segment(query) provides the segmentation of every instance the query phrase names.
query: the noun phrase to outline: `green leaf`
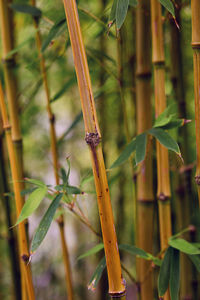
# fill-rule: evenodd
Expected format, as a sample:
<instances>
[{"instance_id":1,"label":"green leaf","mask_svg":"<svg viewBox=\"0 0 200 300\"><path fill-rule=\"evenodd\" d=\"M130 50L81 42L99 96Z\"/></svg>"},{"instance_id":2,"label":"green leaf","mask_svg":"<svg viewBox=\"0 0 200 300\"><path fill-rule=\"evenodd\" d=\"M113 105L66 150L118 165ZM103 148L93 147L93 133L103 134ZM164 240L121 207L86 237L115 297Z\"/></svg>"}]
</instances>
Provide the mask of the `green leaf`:
<instances>
[{"instance_id":1,"label":"green leaf","mask_svg":"<svg viewBox=\"0 0 200 300\"><path fill-rule=\"evenodd\" d=\"M11 51L7 53L6 58L8 58L14 54L16 53L27 44L32 41L36 39L34 37L30 37L26 39L15 48L11 50ZM34 31L36 32L39 30Z\"/></svg>"},{"instance_id":2,"label":"green leaf","mask_svg":"<svg viewBox=\"0 0 200 300\"><path fill-rule=\"evenodd\" d=\"M81 194L82 193L80 189L74 186L67 186L65 187L67 194Z\"/></svg>"},{"instance_id":3,"label":"green leaf","mask_svg":"<svg viewBox=\"0 0 200 300\"><path fill-rule=\"evenodd\" d=\"M174 238L170 239L169 240L169 244L170 246L183 252L190 255L200 254L200 249L199 249L192 244L181 238L173 239Z\"/></svg>"},{"instance_id":4,"label":"green leaf","mask_svg":"<svg viewBox=\"0 0 200 300\"><path fill-rule=\"evenodd\" d=\"M150 135L152 135L164 146L168 149L173 151L180 155L180 150L178 145L176 141L173 139L171 137L167 132L160 128L153 128L148 131Z\"/></svg>"},{"instance_id":5,"label":"green leaf","mask_svg":"<svg viewBox=\"0 0 200 300\"><path fill-rule=\"evenodd\" d=\"M51 28L47 36L44 40L42 44L41 51L44 52L54 37L57 36L63 32L60 30L65 23L66 25L66 18L62 18L62 19L55 23Z\"/></svg>"},{"instance_id":6,"label":"green leaf","mask_svg":"<svg viewBox=\"0 0 200 300\"><path fill-rule=\"evenodd\" d=\"M82 112L80 112L75 118L74 120L67 130L63 133L61 137L59 138L57 143L60 144L63 140L74 128L80 121L81 119L82 121Z\"/></svg>"},{"instance_id":7,"label":"green leaf","mask_svg":"<svg viewBox=\"0 0 200 300\"><path fill-rule=\"evenodd\" d=\"M115 162L111 165L110 169L114 168L119 166L127 160L128 160L128 159L132 153L133 152L135 151L136 147L136 138L134 138L124 149L120 155Z\"/></svg>"},{"instance_id":8,"label":"green leaf","mask_svg":"<svg viewBox=\"0 0 200 300\"><path fill-rule=\"evenodd\" d=\"M99 263L89 282L88 287L88 289L92 290L92 291L96 289L98 283L106 266L106 260L104 256Z\"/></svg>"},{"instance_id":9,"label":"green leaf","mask_svg":"<svg viewBox=\"0 0 200 300\"><path fill-rule=\"evenodd\" d=\"M25 203L23 207L19 217L16 224L17 225L24 220L30 216L37 208L45 196L47 192L47 188L45 185L44 187L40 187L33 191L28 198Z\"/></svg>"},{"instance_id":10,"label":"green leaf","mask_svg":"<svg viewBox=\"0 0 200 300\"><path fill-rule=\"evenodd\" d=\"M21 4L17 3L15 4L11 4L10 7L14 10L18 12L29 14L34 17L39 17L37 18L41 17L42 13L43 12L39 9L37 7L25 4Z\"/></svg>"},{"instance_id":11,"label":"green leaf","mask_svg":"<svg viewBox=\"0 0 200 300\"><path fill-rule=\"evenodd\" d=\"M61 192L60 194L56 195L42 219L36 231L31 244L31 253L34 253L40 245L45 237L47 233L55 214L56 210L58 207L61 199L63 195Z\"/></svg>"},{"instance_id":12,"label":"green leaf","mask_svg":"<svg viewBox=\"0 0 200 300\"><path fill-rule=\"evenodd\" d=\"M118 0L114 0L113 3L110 14L109 19L109 21L113 22L113 20L114 22L116 18L116 14L117 4Z\"/></svg>"},{"instance_id":13,"label":"green leaf","mask_svg":"<svg viewBox=\"0 0 200 300\"><path fill-rule=\"evenodd\" d=\"M171 0L159 0L162 5L171 13L174 18L175 18L175 12L173 2L172 4Z\"/></svg>"},{"instance_id":14,"label":"green leaf","mask_svg":"<svg viewBox=\"0 0 200 300\"><path fill-rule=\"evenodd\" d=\"M104 244L103 243L99 243L99 244L89 250L83 254L78 257L78 261L79 260L92 255L97 253L104 248Z\"/></svg>"},{"instance_id":15,"label":"green leaf","mask_svg":"<svg viewBox=\"0 0 200 300\"><path fill-rule=\"evenodd\" d=\"M139 135L136 137L136 153L135 158L136 164L138 164L145 159L146 150L147 140L147 135L148 134L144 133Z\"/></svg>"},{"instance_id":16,"label":"green leaf","mask_svg":"<svg viewBox=\"0 0 200 300\"><path fill-rule=\"evenodd\" d=\"M35 179L24 178L26 179L25 180L29 183L33 184L39 187L46 187L46 184L39 180Z\"/></svg>"},{"instance_id":17,"label":"green leaf","mask_svg":"<svg viewBox=\"0 0 200 300\"><path fill-rule=\"evenodd\" d=\"M148 260L152 260L155 264L156 265L160 266L162 261L156 257L155 257L149 253L148 253L142 249L139 248L132 245L122 244L120 244L119 247L120 250L123 250L133 255L136 255L140 257L141 258Z\"/></svg>"},{"instance_id":18,"label":"green leaf","mask_svg":"<svg viewBox=\"0 0 200 300\"><path fill-rule=\"evenodd\" d=\"M198 272L200 272L200 256L198 255L188 255L188 256L195 266Z\"/></svg>"},{"instance_id":19,"label":"green leaf","mask_svg":"<svg viewBox=\"0 0 200 300\"><path fill-rule=\"evenodd\" d=\"M167 290L168 288L170 276L170 261L172 253L172 249L170 246L166 251L165 255L162 262L159 274L158 281L158 290L159 296L163 296Z\"/></svg>"},{"instance_id":20,"label":"green leaf","mask_svg":"<svg viewBox=\"0 0 200 300\"><path fill-rule=\"evenodd\" d=\"M174 249L171 250L173 250L172 252L170 266L170 277L169 284L171 300L178 300L179 298L180 279L180 253L178 250Z\"/></svg>"},{"instance_id":21,"label":"green leaf","mask_svg":"<svg viewBox=\"0 0 200 300\"><path fill-rule=\"evenodd\" d=\"M53 102L57 100L76 82L76 80L74 76L73 78L69 79L63 86L54 96L51 100L51 102Z\"/></svg>"},{"instance_id":22,"label":"green leaf","mask_svg":"<svg viewBox=\"0 0 200 300\"><path fill-rule=\"evenodd\" d=\"M63 184L63 185L68 184L68 180L66 172L64 168L62 168L60 169L61 173L61 176Z\"/></svg>"},{"instance_id":23,"label":"green leaf","mask_svg":"<svg viewBox=\"0 0 200 300\"><path fill-rule=\"evenodd\" d=\"M138 0L129 0L129 5L135 7L138 5Z\"/></svg>"},{"instance_id":24,"label":"green leaf","mask_svg":"<svg viewBox=\"0 0 200 300\"><path fill-rule=\"evenodd\" d=\"M118 0L117 4L116 13L116 23L117 29L120 29L124 22L128 11L129 1L130 0Z\"/></svg>"}]
</instances>

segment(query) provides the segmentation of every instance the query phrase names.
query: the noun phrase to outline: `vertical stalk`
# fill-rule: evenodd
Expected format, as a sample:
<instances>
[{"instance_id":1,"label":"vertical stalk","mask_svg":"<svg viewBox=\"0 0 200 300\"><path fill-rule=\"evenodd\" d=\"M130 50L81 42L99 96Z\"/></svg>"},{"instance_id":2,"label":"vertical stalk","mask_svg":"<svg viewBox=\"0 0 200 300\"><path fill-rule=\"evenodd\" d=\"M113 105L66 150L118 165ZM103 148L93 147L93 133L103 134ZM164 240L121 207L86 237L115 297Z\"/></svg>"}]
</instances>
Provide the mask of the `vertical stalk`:
<instances>
[{"instance_id":1,"label":"vertical stalk","mask_svg":"<svg viewBox=\"0 0 200 300\"><path fill-rule=\"evenodd\" d=\"M104 245L107 267L109 286L109 292L112 298L118 297L118 299L125 299L125 287L121 272L121 266L115 230L112 210L104 161L102 152L101 141L101 136L97 119L89 72L85 50L83 42L76 4L75 0L64 0L65 11L74 59L80 94L84 120L86 136L85 139L90 149L97 196Z\"/></svg>"},{"instance_id":2,"label":"vertical stalk","mask_svg":"<svg viewBox=\"0 0 200 300\"><path fill-rule=\"evenodd\" d=\"M38 30L36 30L36 40L38 52L40 60L40 67L42 75L43 84L46 97L47 110L49 119L50 129L51 150L52 154L55 180L56 185L59 185L59 166L57 148L56 138L55 123L55 117L52 111L51 106L50 99L50 95L48 83L44 57L42 52L41 51L41 38L38 23L39 20L36 18L33 19L34 23L34 27ZM64 226L64 217L65 216L61 215L58 221L58 223L60 234L62 248L64 264L65 268L65 274L68 298L69 300L73 300L73 292L70 265L68 249L65 237ZM36 5L36 1L35 0L31 0L31 4L34 6Z\"/></svg>"},{"instance_id":3,"label":"vertical stalk","mask_svg":"<svg viewBox=\"0 0 200 300\"><path fill-rule=\"evenodd\" d=\"M185 87L184 83L183 70L182 35L182 31L178 29L173 19L171 17L170 24L171 46L171 80L172 82L176 100L178 105L179 114L181 118L187 119L186 103L185 98ZM176 192L176 201L175 206L176 224L175 224L177 232L186 227L190 224L191 206L190 196L191 194L191 170L186 169L183 174L178 174L176 173L173 179L174 188ZM181 268L180 293L181 299L192 299L192 268L191 263L186 255L181 254L180 261L181 259ZM187 126L184 126L179 129L179 136L182 136L181 151L186 165L190 163L189 156L188 141L188 137ZM180 12L181 8L182 0L178 0L176 3L176 19L181 29L181 17ZM189 233L188 238L190 239Z\"/></svg>"},{"instance_id":4,"label":"vertical stalk","mask_svg":"<svg viewBox=\"0 0 200 300\"><path fill-rule=\"evenodd\" d=\"M164 50L163 29L162 24L161 5L158 0L151 0L151 15L152 37L153 57L152 57L154 68L154 82L155 104L155 114L156 118L163 112L166 107L165 82L165 65ZM159 218L160 234L161 250L164 250L168 245L168 239L171 235L172 231L171 218L171 206L169 201L171 194L170 188L169 165L168 150L161 145L158 141L156 141L157 157L157 194L159 210ZM168 290L164 297L165 300L170 299L169 292Z\"/></svg>"},{"instance_id":5,"label":"vertical stalk","mask_svg":"<svg viewBox=\"0 0 200 300\"><path fill-rule=\"evenodd\" d=\"M8 119L4 97L1 84L0 85L0 106L2 117L3 123L3 127L5 131L8 152L10 163L14 191L16 206L17 213L17 217L19 217L23 204L23 199L20 194L21 188L20 181L21 179L18 172L17 167L18 167L16 157L14 146L12 141L11 132L11 126ZM25 223L23 222L18 225L18 232L19 248L21 260L22 270L25 278L27 291L29 300L34 300L35 298L33 285L30 264L28 264L29 259L29 255L27 239L25 227Z\"/></svg>"},{"instance_id":6,"label":"vertical stalk","mask_svg":"<svg viewBox=\"0 0 200 300\"><path fill-rule=\"evenodd\" d=\"M13 226L11 218L11 214L12 214L11 210L10 201L9 197L4 194L8 192L7 176L6 171L6 169L4 148L3 133L3 128L0 120L0 195L4 210L5 210L6 221L8 230L8 242L9 252L11 263L11 271L14 290L15 299L17 300L21 300L21 288L20 271L17 247L17 242L15 234L13 229L9 229Z\"/></svg>"},{"instance_id":7,"label":"vertical stalk","mask_svg":"<svg viewBox=\"0 0 200 300\"><path fill-rule=\"evenodd\" d=\"M4 1L6 0L0 0L0 14L2 45L2 57L4 74L5 80L6 92L7 96L11 122L12 128L12 141L14 146L14 150L16 154L17 170L19 174L21 190L24 189L23 177L23 158L22 139L20 126L18 105L17 92L18 92L17 85L17 80L15 72L15 64L16 64L14 56L7 58L7 54L14 48L14 36L13 15L11 10L9 6L12 2L12 0ZM22 290L22 299L26 300L25 284L25 280L23 275L21 280ZM28 235L28 224L26 220L27 230ZM24 198L22 198L23 204L24 202ZM21 268L23 268L20 262Z\"/></svg>"},{"instance_id":8,"label":"vertical stalk","mask_svg":"<svg viewBox=\"0 0 200 300\"><path fill-rule=\"evenodd\" d=\"M199 203L200 205L200 94L199 90L200 74L200 2L197 0L191 0L192 14L192 44L193 54L194 76L194 82L195 104L195 113L196 135L196 141L197 157L197 161L196 174L195 178L197 186Z\"/></svg>"},{"instance_id":9,"label":"vertical stalk","mask_svg":"<svg viewBox=\"0 0 200 300\"><path fill-rule=\"evenodd\" d=\"M151 86L151 58L150 49L151 51L150 43L151 39L150 30L150 5L149 0L141 0L138 5L136 15L136 58L137 64L136 75L137 73L136 82L136 106L137 128L137 134L140 134L152 126ZM137 177L137 246L152 254L153 244L153 218L154 206L153 183L152 156L150 151L148 151L148 155L141 165L141 169ZM141 300L150 299L148 300L153 300L153 278L151 268L151 262L146 261L138 258L136 266L137 268L137 276L139 285L139 289L141 296ZM148 147L152 148L150 140Z\"/></svg>"}]
</instances>

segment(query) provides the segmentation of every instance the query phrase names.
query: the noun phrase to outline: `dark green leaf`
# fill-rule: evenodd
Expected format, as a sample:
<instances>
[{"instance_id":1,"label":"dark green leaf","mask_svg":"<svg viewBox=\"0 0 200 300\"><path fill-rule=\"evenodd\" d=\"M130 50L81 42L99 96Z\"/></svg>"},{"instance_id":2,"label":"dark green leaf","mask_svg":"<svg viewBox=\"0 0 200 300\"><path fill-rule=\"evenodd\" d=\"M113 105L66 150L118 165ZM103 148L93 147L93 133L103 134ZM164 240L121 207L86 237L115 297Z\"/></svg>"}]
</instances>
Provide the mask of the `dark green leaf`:
<instances>
[{"instance_id":1,"label":"dark green leaf","mask_svg":"<svg viewBox=\"0 0 200 300\"><path fill-rule=\"evenodd\" d=\"M31 244L31 253L34 253L40 245L45 237L47 233L55 214L56 210L58 207L63 194L62 193L57 195L56 195L45 214L40 223L39 226L36 231Z\"/></svg>"},{"instance_id":2,"label":"dark green leaf","mask_svg":"<svg viewBox=\"0 0 200 300\"><path fill-rule=\"evenodd\" d=\"M144 133L139 135L136 137L136 151L135 158L136 164L138 164L145 159L146 150L147 140L147 135L148 134Z\"/></svg>"},{"instance_id":3,"label":"dark green leaf","mask_svg":"<svg viewBox=\"0 0 200 300\"><path fill-rule=\"evenodd\" d=\"M103 243L99 243L99 244L89 250L83 254L78 257L78 261L79 260L92 255L97 253L103 249L104 248L104 244Z\"/></svg>"},{"instance_id":4,"label":"dark green leaf","mask_svg":"<svg viewBox=\"0 0 200 300\"><path fill-rule=\"evenodd\" d=\"M37 208L45 196L47 192L47 188L45 185L44 187L40 187L33 191L28 198L25 203L23 207L19 217L17 221L16 225L18 224L30 216Z\"/></svg>"},{"instance_id":5,"label":"dark green leaf","mask_svg":"<svg viewBox=\"0 0 200 300\"><path fill-rule=\"evenodd\" d=\"M188 255L188 256L195 266L198 272L200 272L200 256L198 255Z\"/></svg>"},{"instance_id":6,"label":"dark green leaf","mask_svg":"<svg viewBox=\"0 0 200 300\"><path fill-rule=\"evenodd\" d=\"M162 5L171 13L173 17L175 17L175 13L174 6L171 0L159 0Z\"/></svg>"},{"instance_id":7,"label":"dark green leaf","mask_svg":"<svg viewBox=\"0 0 200 300\"><path fill-rule=\"evenodd\" d=\"M31 193L38 188L35 187L33 188L25 189L20 192L21 196L24 196Z\"/></svg>"},{"instance_id":8,"label":"dark green leaf","mask_svg":"<svg viewBox=\"0 0 200 300\"><path fill-rule=\"evenodd\" d=\"M103 257L97 267L90 280L88 285L88 289L93 290L95 290L100 279L104 269L105 269L106 265L106 261L105 257Z\"/></svg>"},{"instance_id":9,"label":"dark green leaf","mask_svg":"<svg viewBox=\"0 0 200 300\"><path fill-rule=\"evenodd\" d=\"M129 0L129 5L135 7L138 5L138 0Z\"/></svg>"},{"instance_id":10,"label":"dark green leaf","mask_svg":"<svg viewBox=\"0 0 200 300\"><path fill-rule=\"evenodd\" d=\"M174 238L170 239L169 240L169 245L174 248L179 250L187 254L193 255L198 254L200 254L200 249L199 249L192 244L181 238L173 239Z\"/></svg>"},{"instance_id":11,"label":"dark green leaf","mask_svg":"<svg viewBox=\"0 0 200 300\"><path fill-rule=\"evenodd\" d=\"M70 79L69 79L63 86L54 96L51 100L51 102L53 102L57 100L62 96L63 96L63 95L76 81L75 77L74 77Z\"/></svg>"},{"instance_id":12,"label":"dark green leaf","mask_svg":"<svg viewBox=\"0 0 200 300\"><path fill-rule=\"evenodd\" d=\"M180 279L180 253L178 250L174 249L171 250L173 250L172 252L170 266L170 277L169 284L171 300L178 300L179 298Z\"/></svg>"},{"instance_id":13,"label":"dark green leaf","mask_svg":"<svg viewBox=\"0 0 200 300\"><path fill-rule=\"evenodd\" d=\"M120 29L124 22L128 11L129 1L130 0L118 0L117 4L116 13L116 23L117 29Z\"/></svg>"},{"instance_id":14,"label":"dark green leaf","mask_svg":"<svg viewBox=\"0 0 200 300\"><path fill-rule=\"evenodd\" d=\"M26 4L21 4L17 3L15 4L11 4L10 7L14 10L18 12L29 14L34 17L41 17L42 13L41 10L34 6L33 6Z\"/></svg>"},{"instance_id":15,"label":"dark green leaf","mask_svg":"<svg viewBox=\"0 0 200 300\"><path fill-rule=\"evenodd\" d=\"M81 194L82 193L80 189L74 186L66 186L65 189L68 195L69 194Z\"/></svg>"},{"instance_id":16,"label":"dark green leaf","mask_svg":"<svg viewBox=\"0 0 200 300\"><path fill-rule=\"evenodd\" d=\"M42 44L42 46L41 51L44 52L50 43L54 38L54 37L59 35L59 33L63 32L60 30L65 23L66 25L66 18L64 18L62 19L52 26L47 36L44 40Z\"/></svg>"},{"instance_id":17,"label":"dark green leaf","mask_svg":"<svg viewBox=\"0 0 200 300\"><path fill-rule=\"evenodd\" d=\"M152 135L164 146L168 149L173 151L180 155L180 150L178 145L176 141L173 139L171 137L167 132L160 128L153 128L148 131L151 135Z\"/></svg>"},{"instance_id":18,"label":"dark green leaf","mask_svg":"<svg viewBox=\"0 0 200 300\"><path fill-rule=\"evenodd\" d=\"M110 14L109 19L109 21L113 22L113 20L114 22L116 18L116 14L117 4L118 0L114 0L113 3Z\"/></svg>"},{"instance_id":19,"label":"dark green leaf","mask_svg":"<svg viewBox=\"0 0 200 300\"><path fill-rule=\"evenodd\" d=\"M171 256L173 252L171 247L169 247L166 252L162 262L159 274L158 281L158 290L159 296L163 296L167 290L168 288L170 276L170 264Z\"/></svg>"},{"instance_id":20,"label":"dark green leaf","mask_svg":"<svg viewBox=\"0 0 200 300\"><path fill-rule=\"evenodd\" d=\"M63 185L68 184L68 180L66 172L64 168L61 168L61 176L63 184Z\"/></svg>"},{"instance_id":21,"label":"dark green leaf","mask_svg":"<svg viewBox=\"0 0 200 300\"><path fill-rule=\"evenodd\" d=\"M128 160L128 159L132 153L133 152L135 151L136 147L136 138L134 138L125 148L115 162L111 165L110 169L114 168L119 166L127 160Z\"/></svg>"}]
</instances>

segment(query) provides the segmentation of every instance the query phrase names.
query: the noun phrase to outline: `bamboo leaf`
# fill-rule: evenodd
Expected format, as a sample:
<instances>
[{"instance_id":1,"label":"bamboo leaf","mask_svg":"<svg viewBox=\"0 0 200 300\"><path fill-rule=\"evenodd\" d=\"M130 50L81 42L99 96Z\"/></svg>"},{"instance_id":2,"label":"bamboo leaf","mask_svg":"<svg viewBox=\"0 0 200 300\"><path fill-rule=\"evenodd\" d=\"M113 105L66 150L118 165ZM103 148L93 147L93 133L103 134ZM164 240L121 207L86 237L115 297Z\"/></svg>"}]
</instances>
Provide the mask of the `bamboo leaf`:
<instances>
[{"instance_id":1,"label":"bamboo leaf","mask_svg":"<svg viewBox=\"0 0 200 300\"><path fill-rule=\"evenodd\" d=\"M174 18L175 18L175 13L174 6L171 0L159 0L160 3L171 13Z\"/></svg>"},{"instance_id":2,"label":"bamboo leaf","mask_svg":"<svg viewBox=\"0 0 200 300\"><path fill-rule=\"evenodd\" d=\"M178 250L174 249L171 250L173 250L172 252L170 266L170 275L169 284L171 300L178 300L179 298L180 279L180 253Z\"/></svg>"},{"instance_id":3,"label":"bamboo leaf","mask_svg":"<svg viewBox=\"0 0 200 300\"><path fill-rule=\"evenodd\" d=\"M40 245L45 237L47 233L55 214L56 210L58 207L61 199L63 195L61 192L60 194L56 195L42 219L36 231L31 244L31 253L34 253Z\"/></svg>"},{"instance_id":4,"label":"bamboo leaf","mask_svg":"<svg viewBox=\"0 0 200 300\"><path fill-rule=\"evenodd\" d=\"M129 0L129 5L135 7L138 5L138 0Z\"/></svg>"},{"instance_id":5,"label":"bamboo leaf","mask_svg":"<svg viewBox=\"0 0 200 300\"><path fill-rule=\"evenodd\" d=\"M47 36L44 40L42 44L41 51L44 52L50 43L54 38L56 36L57 36L63 32L60 30L65 23L66 25L66 18L62 18L62 19L55 23L51 28Z\"/></svg>"},{"instance_id":6,"label":"bamboo leaf","mask_svg":"<svg viewBox=\"0 0 200 300\"><path fill-rule=\"evenodd\" d=\"M35 179L33 179L25 178L27 182L35 185L39 187L46 187L45 183L42 182L42 181Z\"/></svg>"},{"instance_id":7,"label":"bamboo leaf","mask_svg":"<svg viewBox=\"0 0 200 300\"><path fill-rule=\"evenodd\" d=\"M62 96L63 96L63 95L76 81L75 77L74 77L70 79L63 85L63 86L54 96L51 100L51 102L55 102L57 100Z\"/></svg>"},{"instance_id":8,"label":"bamboo leaf","mask_svg":"<svg viewBox=\"0 0 200 300\"><path fill-rule=\"evenodd\" d=\"M172 249L173 248L169 247L166 252L162 262L159 274L158 281L158 290L159 296L163 296L167 290L168 288L170 276L170 261L172 253Z\"/></svg>"},{"instance_id":9,"label":"bamboo leaf","mask_svg":"<svg viewBox=\"0 0 200 300\"><path fill-rule=\"evenodd\" d=\"M133 152L136 150L136 138L134 138L125 148L120 155L111 166L110 169L114 168L119 166L127 160L128 160L128 159L132 153Z\"/></svg>"},{"instance_id":10,"label":"bamboo leaf","mask_svg":"<svg viewBox=\"0 0 200 300\"><path fill-rule=\"evenodd\" d=\"M188 256L195 266L198 272L200 272L200 256L198 255L188 255Z\"/></svg>"},{"instance_id":11,"label":"bamboo leaf","mask_svg":"<svg viewBox=\"0 0 200 300\"><path fill-rule=\"evenodd\" d=\"M88 287L88 289L93 291L94 290L95 290L104 270L106 266L106 260L104 256L99 263L89 282Z\"/></svg>"},{"instance_id":12,"label":"bamboo leaf","mask_svg":"<svg viewBox=\"0 0 200 300\"><path fill-rule=\"evenodd\" d=\"M82 193L80 189L74 186L67 186L65 187L67 194L81 194Z\"/></svg>"},{"instance_id":13,"label":"bamboo leaf","mask_svg":"<svg viewBox=\"0 0 200 300\"><path fill-rule=\"evenodd\" d=\"M147 135L148 134L144 133L139 135L136 137L136 151L135 158L136 164L138 164L145 159L146 150L147 140Z\"/></svg>"},{"instance_id":14,"label":"bamboo leaf","mask_svg":"<svg viewBox=\"0 0 200 300\"><path fill-rule=\"evenodd\" d=\"M23 207L19 217L16 223L16 225L23 221L31 215L37 208L45 196L47 192L47 188L45 185L44 187L40 187L33 191L28 198Z\"/></svg>"},{"instance_id":15,"label":"bamboo leaf","mask_svg":"<svg viewBox=\"0 0 200 300\"><path fill-rule=\"evenodd\" d=\"M178 145L176 141L173 139L171 137L167 132L160 128L153 128L148 131L151 135L152 135L164 146L168 149L173 151L180 155L180 150Z\"/></svg>"},{"instance_id":16,"label":"bamboo leaf","mask_svg":"<svg viewBox=\"0 0 200 300\"><path fill-rule=\"evenodd\" d=\"M80 112L75 118L71 125L69 127L63 134L59 139L58 142L59 145L62 141L74 128L82 119L83 115L82 117L82 112Z\"/></svg>"},{"instance_id":17,"label":"bamboo leaf","mask_svg":"<svg viewBox=\"0 0 200 300\"><path fill-rule=\"evenodd\" d=\"M11 51L7 53L6 58L7 58L11 56L16 53L27 44L35 39L32 37L30 37L26 39L15 48L11 50Z\"/></svg>"},{"instance_id":18,"label":"bamboo leaf","mask_svg":"<svg viewBox=\"0 0 200 300\"><path fill-rule=\"evenodd\" d=\"M63 184L64 186L66 184L67 186L68 182L68 177L64 168L62 168L60 169L61 173L61 176Z\"/></svg>"},{"instance_id":19,"label":"bamboo leaf","mask_svg":"<svg viewBox=\"0 0 200 300\"><path fill-rule=\"evenodd\" d=\"M18 3L14 4L11 4L10 7L14 10L18 12L29 14L34 17L39 17L37 18L41 17L42 13L43 12L39 9L37 7L26 4L23 4Z\"/></svg>"},{"instance_id":20,"label":"bamboo leaf","mask_svg":"<svg viewBox=\"0 0 200 300\"><path fill-rule=\"evenodd\" d=\"M169 244L170 246L183 252L190 255L200 254L200 249L199 249L192 244L181 238L176 238L178 239L169 239Z\"/></svg>"},{"instance_id":21,"label":"bamboo leaf","mask_svg":"<svg viewBox=\"0 0 200 300\"><path fill-rule=\"evenodd\" d=\"M118 0L117 4L116 13L116 23L117 29L120 29L124 22L128 11L129 1L130 0Z\"/></svg>"},{"instance_id":22,"label":"bamboo leaf","mask_svg":"<svg viewBox=\"0 0 200 300\"><path fill-rule=\"evenodd\" d=\"M99 243L99 244L89 250L83 254L78 257L78 261L79 260L92 255L97 253L103 249L104 248L104 244L103 243Z\"/></svg>"},{"instance_id":23,"label":"bamboo leaf","mask_svg":"<svg viewBox=\"0 0 200 300\"><path fill-rule=\"evenodd\" d=\"M109 21L113 22L113 20L114 22L116 18L116 14L117 4L118 0L114 0L113 3L110 14L109 19Z\"/></svg>"}]
</instances>

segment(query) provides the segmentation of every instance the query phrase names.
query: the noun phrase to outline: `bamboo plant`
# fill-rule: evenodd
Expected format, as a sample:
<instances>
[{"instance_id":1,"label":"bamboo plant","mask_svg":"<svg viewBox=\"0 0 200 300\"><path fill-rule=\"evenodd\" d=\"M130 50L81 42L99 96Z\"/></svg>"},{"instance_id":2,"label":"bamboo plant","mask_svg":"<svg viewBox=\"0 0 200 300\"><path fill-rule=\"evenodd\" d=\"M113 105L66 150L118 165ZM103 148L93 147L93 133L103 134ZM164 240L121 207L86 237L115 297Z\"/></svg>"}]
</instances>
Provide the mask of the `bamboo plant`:
<instances>
[{"instance_id":1,"label":"bamboo plant","mask_svg":"<svg viewBox=\"0 0 200 300\"><path fill-rule=\"evenodd\" d=\"M11 126L8 119L4 97L2 87L0 83L0 106L3 123L3 127L5 131L8 152L10 164L13 183L17 215L19 217L23 204L23 199L20 192L21 190L21 186L20 182L21 178L19 174L15 151L11 135L12 134L11 130ZM30 265L29 260L29 254L27 238L26 234L25 223L23 222L18 225L18 234L19 248L21 264L26 284L26 289L28 296L28 300L35 300L34 290Z\"/></svg>"},{"instance_id":2,"label":"bamboo plant","mask_svg":"<svg viewBox=\"0 0 200 300\"><path fill-rule=\"evenodd\" d=\"M151 38L150 31L150 4L148 0L141 0L138 5L136 13L136 54L137 62L136 77L137 75L136 84L136 102L137 134L140 134L144 132L152 126L151 113L152 115L151 100L151 67L150 42ZM137 177L137 226L136 224L137 232L137 238L136 240L137 246L152 254L153 246L153 228L154 206L153 181L152 159L151 150L149 149L146 159L141 163L140 170ZM140 258L137 258L137 279L141 296L141 300L149 299L149 300L153 299L153 273L151 269L151 263ZM149 140L148 149L151 148L151 141Z\"/></svg>"},{"instance_id":3,"label":"bamboo plant","mask_svg":"<svg viewBox=\"0 0 200 300\"><path fill-rule=\"evenodd\" d=\"M154 69L154 83L155 105L155 116L156 118L165 110L166 106L165 83L165 59L164 54L163 31L161 9L161 3L157 0L151 0L151 18L152 40L152 58ZM166 249L168 246L168 238L172 235L171 216L171 206L169 201L171 194L170 186L169 169L169 165L168 150L161 145L158 141L156 141L157 163L157 193L159 212L159 221L160 235L161 251ZM165 300L170 299L169 292L168 290L164 297Z\"/></svg>"},{"instance_id":4,"label":"bamboo plant","mask_svg":"<svg viewBox=\"0 0 200 300\"><path fill-rule=\"evenodd\" d=\"M66 16L73 54L79 89L81 100L86 135L85 138L86 142L89 146L91 155L93 171L95 182L102 231L107 267L109 286L109 293L112 298L125 299L125 285L122 277L120 260L115 230L112 210L104 161L102 152L101 141L101 136L97 119L89 72L80 26L76 4L75 0L66 1L64 0L64 4Z\"/></svg>"},{"instance_id":5,"label":"bamboo plant","mask_svg":"<svg viewBox=\"0 0 200 300\"><path fill-rule=\"evenodd\" d=\"M46 98L46 102L48 115L50 127L50 132L51 150L53 161L55 184L59 186L59 165L57 147L57 143L55 127L55 116L52 111L51 107L50 98L50 94L47 76L45 64L45 59L41 50L42 42L38 24L38 18L33 18L34 22L34 26L36 30L36 42L39 56L40 60L40 66L42 77L45 94ZM66 279L67 292L69 300L73 300L72 275L71 274L69 256L67 242L66 242L64 226L64 217L62 213L57 222L59 227L61 242L65 269ZM36 6L36 0L31 0L31 5Z\"/></svg>"}]
</instances>

